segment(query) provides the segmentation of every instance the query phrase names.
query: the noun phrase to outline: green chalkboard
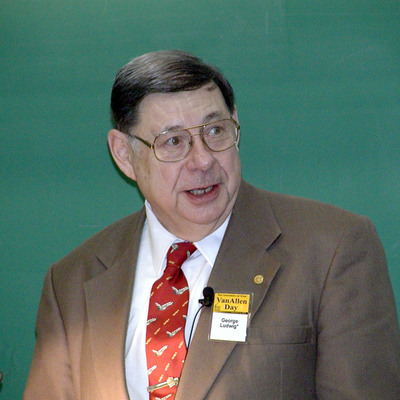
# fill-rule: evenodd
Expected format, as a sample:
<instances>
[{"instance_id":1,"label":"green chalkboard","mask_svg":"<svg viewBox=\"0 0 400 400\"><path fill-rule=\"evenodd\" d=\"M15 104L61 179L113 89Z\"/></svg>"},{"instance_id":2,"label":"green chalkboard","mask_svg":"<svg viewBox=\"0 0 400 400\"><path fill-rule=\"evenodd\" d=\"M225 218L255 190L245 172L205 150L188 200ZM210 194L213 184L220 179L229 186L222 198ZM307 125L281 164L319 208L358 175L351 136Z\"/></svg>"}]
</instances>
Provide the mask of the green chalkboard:
<instances>
[{"instance_id":1,"label":"green chalkboard","mask_svg":"<svg viewBox=\"0 0 400 400\"><path fill-rule=\"evenodd\" d=\"M44 274L48 266L98 230L141 206L142 200L134 187L117 173L106 147L106 135L109 128L109 93L116 70L131 58L149 51L174 48L185 49L220 67L230 80L236 92L242 135L240 148L244 178L262 188L322 200L369 216L376 225L386 251L397 302L400 306L400 2L396 0L195 0L0 0L0 125L1 129L0 242L0 369L4 374L0 399L9 400L21 398L34 346L34 322Z\"/></svg>"}]
</instances>

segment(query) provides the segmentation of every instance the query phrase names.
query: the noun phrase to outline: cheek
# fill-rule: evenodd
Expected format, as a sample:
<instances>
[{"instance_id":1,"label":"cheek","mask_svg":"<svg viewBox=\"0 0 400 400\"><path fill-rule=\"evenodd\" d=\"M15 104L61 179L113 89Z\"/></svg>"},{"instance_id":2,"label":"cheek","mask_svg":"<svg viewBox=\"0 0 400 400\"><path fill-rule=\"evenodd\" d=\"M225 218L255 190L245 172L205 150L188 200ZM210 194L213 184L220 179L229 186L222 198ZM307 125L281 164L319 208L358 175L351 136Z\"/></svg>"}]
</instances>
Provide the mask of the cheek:
<instances>
[{"instance_id":1,"label":"cheek","mask_svg":"<svg viewBox=\"0 0 400 400\"><path fill-rule=\"evenodd\" d=\"M164 195L169 196L174 193L174 191L178 184L181 170L176 168L177 167L171 164L162 163L158 163L160 164L152 167L148 172L148 178L151 183L152 189L154 193L158 193L160 197ZM167 200L167 198L164 199Z\"/></svg>"},{"instance_id":2,"label":"cheek","mask_svg":"<svg viewBox=\"0 0 400 400\"><path fill-rule=\"evenodd\" d=\"M132 161L132 165L134 169L137 179L138 183L142 182L150 184L159 174L159 162L152 159L153 155L151 154L144 154L141 152L139 152Z\"/></svg>"},{"instance_id":3,"label":"cheek","mask_svg":"<svg viewBox=\"0 0 400 400\"><path fill-rule=\"evenodd\" d=\"M234 185L236 180L240 178L240 174L241 166L239 155L235 149L235 152L229 155L230 156L225 158L221 161L220 165L229 179L230 183Z\"/></svg>"},{"instance_id":4,"label":"cheek","mask_svg":"<svg viewBox=\"0 0 400 400\"><path fill-rule=\"evenodd\" d=\"M137 156L134 160L132 164L136 179L135 179L138 185L140 190L145 197L147 197L153 189L152 190L153 185L154 173L153 171L154 169L145 157Z\"/></svg>"}]
</instances>

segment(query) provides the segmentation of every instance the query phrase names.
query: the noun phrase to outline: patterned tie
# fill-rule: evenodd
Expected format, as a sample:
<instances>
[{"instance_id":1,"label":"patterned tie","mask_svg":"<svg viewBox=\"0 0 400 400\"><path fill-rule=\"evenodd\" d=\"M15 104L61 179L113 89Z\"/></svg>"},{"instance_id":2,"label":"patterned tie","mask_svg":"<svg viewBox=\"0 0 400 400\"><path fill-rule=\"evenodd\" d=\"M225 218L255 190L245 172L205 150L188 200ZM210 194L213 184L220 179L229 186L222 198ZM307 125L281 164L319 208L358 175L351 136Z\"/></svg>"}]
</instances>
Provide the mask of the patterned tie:
<instances>
[{"instance_id":1,"label":"patterned tie","mask_svg":"<svg viewBox=\"0 0 400 400\"><path fill-rule=\"evenodd\" d=\"M167 264L163 276L153 284L150 299L147 324L146 345L146 350L149 381L149 400L174 400L179 379L187 351L184 337L189 298L189 290L187 281L181 267L183 263L197 249L191 242L180 242L172 245L168 251L167 258Z\"/></svg>"}]
</instances>

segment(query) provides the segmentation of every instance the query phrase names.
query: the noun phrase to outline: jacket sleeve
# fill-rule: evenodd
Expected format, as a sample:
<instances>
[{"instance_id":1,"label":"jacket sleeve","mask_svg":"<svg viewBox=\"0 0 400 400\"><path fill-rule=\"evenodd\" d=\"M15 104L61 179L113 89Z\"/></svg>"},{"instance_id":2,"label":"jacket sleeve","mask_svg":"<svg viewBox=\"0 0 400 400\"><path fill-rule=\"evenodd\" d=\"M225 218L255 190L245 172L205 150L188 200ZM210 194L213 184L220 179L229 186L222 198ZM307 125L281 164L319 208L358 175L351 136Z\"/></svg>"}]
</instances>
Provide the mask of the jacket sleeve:
<instances>
[{"instance_id":1,"label":"jacket sleeve","mask_svg":"<svg viewBox=\"0 0 400 400\"><path fill-rule=\"evenodd\" d=\"M36 330L37 338L32 362L23 398L25 400L76 400L74 393L72 380L67 341L63 322L53 284L53 271L51 267L46 275L39 306L36 324Z\"/></svg>"},{"instance_id":2,"label":"jacket sleeve","mask_svg":"<svg viewBox=\"0 0 400 400\"><path fill-rule=\"evenodd\" d=\"M318 329L318 353L316 373L316 382L318 399L325 400L356 400L400 400L400 339L398 322L393 292L388 274L384 252L374 227L366 217L359 217L350 229L343 234L336 249L324 286L319 308Z\"/></svg>"}]
</instances>

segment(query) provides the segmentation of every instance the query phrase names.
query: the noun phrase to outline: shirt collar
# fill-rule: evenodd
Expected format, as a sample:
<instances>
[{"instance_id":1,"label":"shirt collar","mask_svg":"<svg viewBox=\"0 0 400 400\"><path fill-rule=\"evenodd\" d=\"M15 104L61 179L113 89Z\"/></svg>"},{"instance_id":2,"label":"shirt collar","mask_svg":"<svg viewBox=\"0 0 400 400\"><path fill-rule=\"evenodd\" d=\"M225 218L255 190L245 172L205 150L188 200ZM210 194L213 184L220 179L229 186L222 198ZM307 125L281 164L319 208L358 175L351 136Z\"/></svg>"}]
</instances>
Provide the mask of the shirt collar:
<instances>
[{"instance_id":1,"label":"shirt collar","mask_svg":"<svg viewBox=\"0 0 400 400\"><path fill-rule=\"evenodd\" d=\"M181 240L164 228L157 218L152 209L150 204L146 199L145 206L148 226L149 238L149 242L155 270L156 274L159 275L163 267L167 252L170 246L175 242ZM194 242L197 248L212 268L216 258L230 219L231 213L229 215L221 226L216 230L198 242Z\"/></svg>"}]
</instances>

